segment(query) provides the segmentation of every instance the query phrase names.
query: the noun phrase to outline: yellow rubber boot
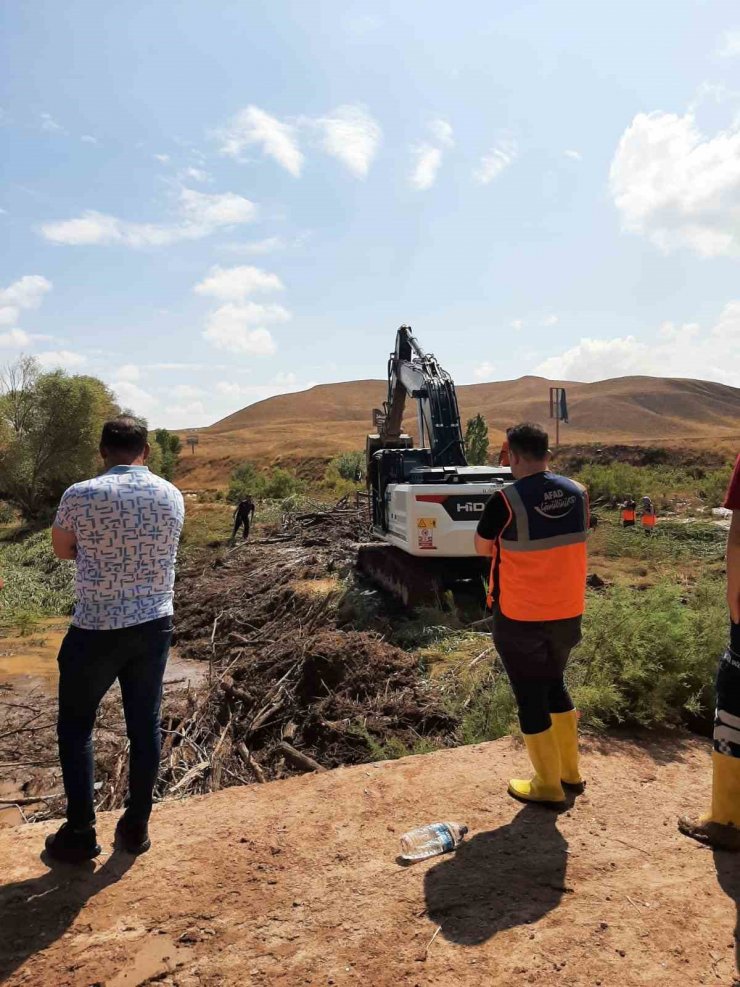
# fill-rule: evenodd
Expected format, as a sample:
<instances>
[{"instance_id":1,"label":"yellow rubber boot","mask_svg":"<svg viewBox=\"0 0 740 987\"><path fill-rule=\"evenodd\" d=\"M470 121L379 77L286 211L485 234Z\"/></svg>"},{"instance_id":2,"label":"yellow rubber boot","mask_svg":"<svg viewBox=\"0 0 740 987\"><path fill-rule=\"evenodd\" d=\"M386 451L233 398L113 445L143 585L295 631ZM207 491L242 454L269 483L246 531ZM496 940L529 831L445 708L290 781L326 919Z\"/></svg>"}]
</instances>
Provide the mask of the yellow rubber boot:
<instances>
[{"instance_id":1,"label":"yellow rubber boot","mask_svg":"<svg viewBox=\"0 0 740 987\"><path fill-rule=\"evenodd\" d=\"M713 773L711 811L697 819L681 817L678 822L678 828L684 834L701 842L725 850L740 851L740 759L713 751L712 755L713 765Z\"/></svg>"},{"instance_id":2,"label":"yellow rubber boot","mask_svg":"<svg viewBox=\"0 0 740 987\"><path fill-rule=\"evenodd\" d=\"M535 775L531 780L511 779L508 788L509 794L520 801L541 803L556 808L562 808L565 804L565 797L561 783L561 769L560 754L554 730L551 726L548 730L532 735L524 734L524 739L530 759L535 770Z\"/></svg>"},{"instance_id":3,"label":"yellow rubber boot","mask_svg":"<svg viewBox=\"0 0 740 987\"><path fill-rule=\"evenodd\" d=\"M581 794L585 788L585 783L580 775L579 764L578 739L578 712L574 709L564 713L551 713L552 726L554 731L560 754L561 764L561 781L564 787Z\"/></svg>"}]
</instances>

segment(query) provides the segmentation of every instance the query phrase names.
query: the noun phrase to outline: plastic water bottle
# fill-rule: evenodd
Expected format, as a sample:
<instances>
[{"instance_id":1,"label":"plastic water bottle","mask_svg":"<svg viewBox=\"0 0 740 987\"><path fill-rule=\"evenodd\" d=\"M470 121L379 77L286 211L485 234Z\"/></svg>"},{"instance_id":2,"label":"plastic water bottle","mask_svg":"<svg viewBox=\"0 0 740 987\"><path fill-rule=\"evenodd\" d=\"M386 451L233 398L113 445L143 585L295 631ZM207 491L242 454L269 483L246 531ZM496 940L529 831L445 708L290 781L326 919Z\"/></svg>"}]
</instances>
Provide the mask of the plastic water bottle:
<instances>
[{"instance_id":1,"label":"plastic water bottle","mask_svg":"<svg viewBox=\"0 0 740 987\"><path fill-rule=\"evenodd\" d=\"M401 837L402 859L410 861L418 861L456 849L468 832L468 827L454 822L437 822L409 831Z\"/></svg>"}]
</instances>

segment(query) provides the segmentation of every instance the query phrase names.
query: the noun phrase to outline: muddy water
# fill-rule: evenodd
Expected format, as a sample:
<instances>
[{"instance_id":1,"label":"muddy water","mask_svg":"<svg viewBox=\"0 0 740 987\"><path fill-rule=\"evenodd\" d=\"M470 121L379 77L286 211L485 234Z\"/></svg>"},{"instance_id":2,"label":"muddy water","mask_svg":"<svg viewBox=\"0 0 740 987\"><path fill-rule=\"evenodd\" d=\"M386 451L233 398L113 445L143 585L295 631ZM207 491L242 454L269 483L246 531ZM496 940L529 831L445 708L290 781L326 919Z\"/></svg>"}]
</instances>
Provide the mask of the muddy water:
<instances>
[{"instance_id":1,"label":"muddy water","mask_svg":"<svg viewBox=\"0 0 740 987\"><path fill-rule=\"evenodd\" d=\"M21 636L14 631L0 635L0 689L6 686L17 692L39 691L46 695L52 696L56 694L58 678L57 655L69 621L58 618L49 618L38 622L28 634ZM170 655L165 675L165 685L185 685L189 683L194 687L203 682L207 675L207 667L200 663L181 658L174 648Z\"/></svg>"}]
</instances>

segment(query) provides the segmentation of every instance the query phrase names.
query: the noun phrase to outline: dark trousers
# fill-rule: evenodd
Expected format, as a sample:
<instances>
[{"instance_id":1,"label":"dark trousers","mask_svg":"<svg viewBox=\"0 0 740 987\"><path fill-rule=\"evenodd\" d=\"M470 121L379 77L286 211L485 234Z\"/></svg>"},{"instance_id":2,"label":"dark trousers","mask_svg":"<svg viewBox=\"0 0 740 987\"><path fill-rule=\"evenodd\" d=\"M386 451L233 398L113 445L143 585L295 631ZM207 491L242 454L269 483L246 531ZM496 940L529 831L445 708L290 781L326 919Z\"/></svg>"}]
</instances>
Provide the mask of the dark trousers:
<instances>
[{"instance_id":1,"label":"dark trousers","mask_svg":"<svg viewBox=\"0 0 740 987\"><path fill-rule=\"evenodd\" d=\"M508 676L517 702L520 726L524 734L537 734L551 727L551 713L564 713L573 709L574 705L564 681L564 673L571 650L581 641L581 617L559 620L535 622L510 620L497 609L494 613L493 640Z\"/></svg>"},{"instance_id":2,"label":"dark trousers","mask_svg":"<svg viewBox=\"0 0 740 987\"><path fill-rule=\"evenodd\" d=\"M247 541L250 531L250 520L248 516L246 519L236 519L231 537L231 541L234 542L239 530L243 525L243 540Z\"/></svg>"},{"instance_id":3,"label":"dark trousers","mask_svg":"<svg viewBox=\"0 0 740 987\"><path fill-rule=\"evenodd\" d=\"M94 765L92 735L97 709L105 694L118 678L120 685L128 738L130 742L128 813L134 820L146 821L151 813L153 792L158 771L161 745L160 712L164 675L173 629L172 617L168 616L134 626L112 630L87 630L71 625L63 641L58 658L60 676L59 683L58 743L64 786L67 799L67 819L73 826L94 822Z\"/></svg>"},{"instance_id":4,"label":"dark trousers","mask_svg":"<svg viewBox=\"0 0 740 987\"><path fill-rule=\"evenodd\" d=\"M716 682L716 694L717 700L714 730L714 748L718 753L740 758L740 624L730 623L730 643L720 660Z\"/></svg>"}]
</instances>

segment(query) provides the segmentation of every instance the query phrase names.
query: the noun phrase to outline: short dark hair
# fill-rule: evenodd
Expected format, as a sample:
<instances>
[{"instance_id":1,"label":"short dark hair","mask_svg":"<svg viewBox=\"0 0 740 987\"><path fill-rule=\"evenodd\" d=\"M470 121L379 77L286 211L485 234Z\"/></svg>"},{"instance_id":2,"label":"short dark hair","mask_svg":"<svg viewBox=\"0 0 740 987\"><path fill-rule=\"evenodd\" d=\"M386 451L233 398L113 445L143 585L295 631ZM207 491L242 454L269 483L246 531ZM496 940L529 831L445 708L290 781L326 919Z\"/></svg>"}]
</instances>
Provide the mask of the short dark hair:
<instances>
[{"instance_id":1,"label":"short dark hair","mask_svg":"<svg viewBox=\"0 0 740 987\"><path fill-rule=\"evenodd\" d=\"M100 444L102 448L111 453L126 453L137 457L144 451L148 438L148 430L145 423L131 416L123 415L107 421L103 426Z\"/></svg>"},{"instance_id":2,"label":"short dark hair","mask_svg":"<svg viewBox=\"0 0 740 987\"><path fill-rule=\"evenodd\" d=\"M527 459L536 460L542 460L547 457L549 450L549 435L539 424L526 422L507 429L507 436L511 450Z\"/></svg>"}]
</instances>

